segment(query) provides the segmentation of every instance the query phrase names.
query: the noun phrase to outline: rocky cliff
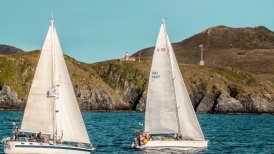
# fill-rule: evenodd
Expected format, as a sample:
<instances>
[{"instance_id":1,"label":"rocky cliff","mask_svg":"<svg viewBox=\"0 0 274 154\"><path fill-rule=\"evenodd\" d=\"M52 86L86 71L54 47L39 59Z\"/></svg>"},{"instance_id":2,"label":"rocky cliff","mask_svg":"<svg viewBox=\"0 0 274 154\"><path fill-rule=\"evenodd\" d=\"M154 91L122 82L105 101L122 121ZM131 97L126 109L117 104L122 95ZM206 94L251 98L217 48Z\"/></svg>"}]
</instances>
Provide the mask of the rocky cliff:
<instances>
[{"instance_id":1,"label":"rocky cliff","mask_svg":"<svg viewBox=\"0 0 274 154\"><path fill-rule=\"evenodd\" d=\"M199 113L270 113L274 113L274 101L273 97L274 87L270 82L255 76L255 75L237 70L218 67L201 67L193 65L181 65L181 69L195 110ZM148 74L150 66L150 62L124 62L110 61L101 63L93 64L92 66L98 73L101 78L107 83L121 96L124 101L129 103L132 110L144 111L146 99L148 78Z\"/></svg>"},{"instance_id":2,"label":"rocky cliff","mask_svg":"<svg viewBox=\"0 0 274 154\"><path fill-rule=\"evenodd\" d=\"M274 113L274 103L273 99L274 87L272 82L260 78L253 74L229 68L217 67L200 67L196 65L180 65L187 87L195 109L199 113ZM74 87L75 93L81 109L89 111L90 110L123 110L144 111L147 92L148 77L151 61L135 62L110 61L93 64L87 64L75 61L73 58L65 57L66 61ZM33 77L36 64L40 53L36 51L18 55L0 56L1 73L0 74L0 108L3 110L18 110L24 108L31 81Z\"/></svg>"}]
</instances>

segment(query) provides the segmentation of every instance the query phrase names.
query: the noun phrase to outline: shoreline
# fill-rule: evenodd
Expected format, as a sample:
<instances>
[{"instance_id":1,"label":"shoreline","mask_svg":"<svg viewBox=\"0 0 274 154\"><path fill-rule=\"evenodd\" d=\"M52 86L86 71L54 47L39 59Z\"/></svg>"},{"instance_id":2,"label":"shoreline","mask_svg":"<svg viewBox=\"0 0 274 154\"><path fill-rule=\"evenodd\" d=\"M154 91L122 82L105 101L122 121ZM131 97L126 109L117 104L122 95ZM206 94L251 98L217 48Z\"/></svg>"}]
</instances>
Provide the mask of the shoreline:
<instances>
[{"instance_id":1,"label":"shoreline","mask_svg":"<svg viewBox=\"0 0 274 154\"><path fill-rule=\"evenodd\" d=\"M252 113L197 113L195 114L205 115L203 114L216 115L274 115L274 113L254 113L250 112ZM144 111L140 111L128 110L81 110L81 112L110 112L115 113L115 112L119 113L123 112L130 113L144 113ZM15 109L10 109L10 108L8 109L0 108L0 112L11 111L18 112L22 112L25 110Z\"/></svg>"}]
</instances>

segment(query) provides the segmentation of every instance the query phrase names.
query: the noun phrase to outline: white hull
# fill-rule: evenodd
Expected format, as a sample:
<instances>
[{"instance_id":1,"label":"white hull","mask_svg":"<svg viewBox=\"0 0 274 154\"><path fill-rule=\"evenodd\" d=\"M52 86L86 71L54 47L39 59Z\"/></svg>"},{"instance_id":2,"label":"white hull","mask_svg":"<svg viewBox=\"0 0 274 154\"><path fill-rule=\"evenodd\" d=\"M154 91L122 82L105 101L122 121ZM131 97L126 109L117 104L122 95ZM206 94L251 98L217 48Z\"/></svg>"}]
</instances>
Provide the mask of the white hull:
<instances>
[{"instance_id":1,"label":"white hull","mask_svg":"<svg viewBox=\"0 0 274 154\"><path fill-rule=\"evenodd\" d=\"M208 144L208 141L149 141L144 145L142 145L136 148L145 149L157 149L168 148L172 148L180 150L184 150L199 149L207 148Z\"/></svg>"},{"instance_id":2,"label":"white hull","mask_svg":"<svg viewBox=\"0 0 274 154\"><path fill-rule=\"evenodd\" d=\"M4 145L4 153L9 154L90 154L91 151L95 149L88 149L77 147L70 146L64 145L51 145L47 143L43 143L27 142L9 142Z\"/></svg>"}]
</instances>

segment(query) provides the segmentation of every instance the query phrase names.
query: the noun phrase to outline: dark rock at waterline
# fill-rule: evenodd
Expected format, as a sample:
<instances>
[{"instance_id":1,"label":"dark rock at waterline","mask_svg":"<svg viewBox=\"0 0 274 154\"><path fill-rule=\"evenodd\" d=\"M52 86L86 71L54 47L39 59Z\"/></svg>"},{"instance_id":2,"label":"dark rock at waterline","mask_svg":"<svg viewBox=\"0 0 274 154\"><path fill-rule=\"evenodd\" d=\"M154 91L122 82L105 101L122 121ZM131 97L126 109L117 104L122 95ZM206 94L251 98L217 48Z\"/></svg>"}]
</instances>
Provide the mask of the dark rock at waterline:
<instances>
[{"instance_id":1,"label":"dark rock at waterline","mask_svg":"<svg viewBox=\"0 0 274 154\"><path fill-rule=\"evenodd\" d=\"M238 99L220 93L216 93L212 95L206 95L202 98L198 104L195 109L197 113L223 113L221 114L230 113L259 113L274 114L274 105L272 101L264 98L248 96L241 96L237 98ZM103 90L93 91L88 89L76 87L75 91L79 105L81 110L104 110L109 111L114 110L112 111L119 110L131 110L131 104L127 103L122 100L119 102L113 102L112 98L107 92ZM3 110L15 110L24 109L24 103L18 98L17 93L8 86L3 86L0 92L0 108ZM137 111L145 111L146 92L143 92L140 99L138 104L136 106ZM198 99L194 96L190 96L194 99ZM133 96L132 100L136 99Z\"/></svg>"},{"instance_id":2,"label":"dark rock at waterline","mask_svg":"<svg viewBox=\"0 0 274 154\"><path fill-rule=\"evenodd\" d=\"M232 97L221 95L218 99L218 104L217 104L215 109L215 113L245 113L247 111L241 103L240 101Z\"/></svg>"},{"instance_id":3,"label":"dark rock at waterline","mask_svg":"<svg viewBox=\"0 0 274 154\"><path fill-rule=\"evenodd\" d=\"M0 109L3 110L20 110L24 109L24 105L22 101L22 100L19 99L17 93L8 86L4 85L4 86L0 88Z\"/></svg>"},{"instance_id":4,"label":"dark rock at waterline","mask_svg":"<svg viewBox=\"0 0 274 154\"><path fill-rule=\"evenodd\" d=\"M75 91L76 97L78 101L80 109L83 110L126 110L130 110L129 105L121 100L116 102L113 99L110 93L111 92L106 91L108 90L103 88L97 89L91 89L87 87L83 86L84 87L76 86L74 87Z\"/></svg>"}]
</instances>

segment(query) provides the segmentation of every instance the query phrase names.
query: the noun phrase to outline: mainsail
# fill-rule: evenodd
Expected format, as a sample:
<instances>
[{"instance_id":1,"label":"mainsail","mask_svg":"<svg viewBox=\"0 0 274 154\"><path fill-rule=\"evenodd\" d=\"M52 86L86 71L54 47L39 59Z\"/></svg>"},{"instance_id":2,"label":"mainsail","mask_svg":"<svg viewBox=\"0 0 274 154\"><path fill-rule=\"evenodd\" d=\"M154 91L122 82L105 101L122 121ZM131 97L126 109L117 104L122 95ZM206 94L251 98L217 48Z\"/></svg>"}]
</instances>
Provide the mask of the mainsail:
<instances>
[{"instance_id":1,"label":"mainsail","mask_svg":"<svg viewBox=\"0 0 274 154\"><path fill-rule=\"evenodd\" d=\"M57 135L57 139L61 139L68 142L73 142L90 143L90 142L81 114L73 89L73 88L62 52L62 51L53 20L51 22L48 33L42 49L40 58L38 63L28 99L27 104L24 115L21 129L24 131L29 131L46 133L53 134Z\"/></svg>"},{"instance_id":2,"label":"mainsail","mask_svg":"<svg viewBox=\"0 0 274 154\"><path fill-rule=\"evenodd\" d=\"M204 138L203 134L198 121L190 99L174 53L172 46L165 28L165 24L164 21L161 25L160 31L158 36L153 58L149 81L148 93L147 100L145 118L145 126L144 131L154 134L171 133L180 133L184 139L188 139L203 140Z\"/></svg>"},{"instance_id":3,"label":"mainsail","mask_svg":"<svg viewBox=\"0 0 274 154\"><path fill-rule=\"evenodd\" d=\"M176 106L176 101L174 88L172 71L171 66L165 35L164 25L162 23L160 30L157 40L156 46L154 52L152 64L150 73L147 100L145 118L145 127L144 131L153 134L157 134L178 133L178 127Z\"/></svg>"},{"instance_id":4,"label":"mainsail","mask_svg":"<svg viewBox=\"0 0 274 154\"><path fill-rule=\"evenodd\" d=\"M22 131L38 132L42 132L46 134L53 134L53 127L54 101L52 97L47 97L47 93L53 86L53 61L52 54L53 56L52 49L52 36L53 38L52 28L50 27L43 46L36 70L31 86L23 118L21 128Z\"/></svg>"}]
</instances>

